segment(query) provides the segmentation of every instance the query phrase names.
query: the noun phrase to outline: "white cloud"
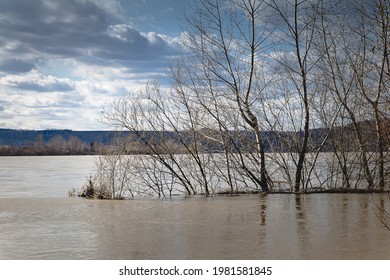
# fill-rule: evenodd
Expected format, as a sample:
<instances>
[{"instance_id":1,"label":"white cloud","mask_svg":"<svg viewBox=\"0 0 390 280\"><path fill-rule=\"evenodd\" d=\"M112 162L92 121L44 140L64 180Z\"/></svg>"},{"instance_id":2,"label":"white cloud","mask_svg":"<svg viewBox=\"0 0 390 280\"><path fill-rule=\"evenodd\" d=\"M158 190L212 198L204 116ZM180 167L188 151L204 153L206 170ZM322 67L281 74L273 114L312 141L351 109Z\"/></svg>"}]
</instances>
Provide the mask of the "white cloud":
<instances>
[{"instance_id":1,"label":"white cloud","mask_svg":"<svg viewBox=\"0 0 390 280\"><path fill-rule=\"evenodd\" d=\"M131 71L126 67L98 67L73 61L73 66L71 76L79 77L76 81L66 77L62 78L44 74L37 70L34 70L24 74L8 75L0 78L0 113L0 119L8 121L0 123L2 127L33 129L60 128L83 129L87 130L96 129L109 129L106 125L100 122L101 111L114 101L117 97L137 92L149 81L148 77L162 75L158 72L150 72L146 75L135 71Z\"/></svg>"},{"instance_id":2,"label":"white cloud","mask_svg":"<svg viewBox=\"0 0 390 280\"><path fill-rule=\"evenodd\" d=\"M102 108L117 96L138 90L150 79L164 76L164 69L168 64L170 59L177 54L180 48L180 39L153 32L141 33L127 22L119 0L19 0L1 0L0 5L0 86L0 126L12 128L28 128L32 129L47 128L94 129L107 128L98 121Z\"/></svg>"}]
</instances>

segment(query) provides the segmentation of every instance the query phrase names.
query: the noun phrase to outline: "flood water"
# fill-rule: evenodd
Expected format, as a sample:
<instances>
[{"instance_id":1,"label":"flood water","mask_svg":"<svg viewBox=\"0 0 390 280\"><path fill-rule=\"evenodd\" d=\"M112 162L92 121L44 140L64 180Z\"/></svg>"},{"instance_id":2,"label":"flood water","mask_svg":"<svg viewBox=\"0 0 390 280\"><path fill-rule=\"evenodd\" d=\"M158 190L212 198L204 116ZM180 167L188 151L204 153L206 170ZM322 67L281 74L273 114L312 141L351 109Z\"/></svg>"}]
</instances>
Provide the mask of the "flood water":
<instances>
[{"instance_id":1,"label":"flood water","mask_svg":"<svg viewBox=\"0 0 390 280\"><path fill-rule=\"evenodd\" d=\"M239 196L195 197L176 197L170 200L142 199L115 201L101 201L67 197L68 189L84 184L86 176L93 173L93 157L0 157L0 259L390 259L390 232L385 229L375 214L375 202L389 209L389 201L386 197L380 202L381 195L351 194L317 194L305 195L283 194Z\"/></svg>"}]
</instances>

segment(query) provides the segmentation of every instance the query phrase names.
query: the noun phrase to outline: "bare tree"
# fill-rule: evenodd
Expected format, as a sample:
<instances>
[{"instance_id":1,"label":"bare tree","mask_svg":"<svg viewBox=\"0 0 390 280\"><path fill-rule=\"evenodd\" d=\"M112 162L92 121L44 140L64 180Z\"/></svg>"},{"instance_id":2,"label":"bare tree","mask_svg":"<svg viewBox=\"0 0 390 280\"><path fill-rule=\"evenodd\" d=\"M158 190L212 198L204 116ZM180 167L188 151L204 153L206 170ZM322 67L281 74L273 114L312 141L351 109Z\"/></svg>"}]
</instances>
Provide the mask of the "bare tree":
<instances>
[{"instance_id":1,"label":"bare tree","mask_svg":"<svg viewBox=\"0 0 390 280\"><path fill-rule=\"evenodd\" d=\"M322 76L321 80L335 98L332 98L335 102L342 105L338 122L339 126L347 128L348 126L353 129L356 141L349 141L350 145L355 142L357 143L360 162L358 174L364 174L368 190L374 190L377 186L383 191L385 184L385 159L386 155L383 134L383 125L389 117L385 113L389 104L385 97L389 95L387 86L388 76L385 71L388 59L388 6L382 1L351 1L348 7L349 11L355 17L347 17L343 14L328 12L322 2L321 17L321 22L318 28L322 34L321 44L320 48L324 54L321 67ZM345 176L349 173L346 168L346 157L344 152L344 160L338 160ZM333 141L334 147L338 155L342 148L340 140L337 144ZM375 125L370 132L370 125L366 124L367 120Z\"/></svg>"},{"instance_id":2,"label":"bare tree","mask_svg":"<svg viewBox=\"0 0 390 280\"><path fill-rule=\"evenodd\" d=\"M390 209L387 207L386 209L386 200L390 200L390 196L388 194L387 197L382 196L379 198L379 202L375 202L374 200L375 208L375 213L381 223L390 231Z\"/></svg>"},{"instance_id":3,"label":"bare tree","mask_svg":"<svg viewBox=\"0 0 390 280\"><path fill-rule=\"evenodd\" d=\"M186 20L187 30L183 43L183 57L167 71L172 83L170 88L161 88L158 83L149 83L144 90L124 96L105 111L105 120L118 130L131 132L131 137L124 140L124 149L115 148L100 163L100 169L107 171L100 180L108 186L112 198L121 197L127 189L131 195L138 194L171 195L175 192L207 195L223 191L234 192L239 190L272 191L277 184L281 189L298 192L323 188L339 188L356 189L364 180L368 190L384 190L388 180L388 141L389 75L388 43L389 39L389 0L364 1L360 0L347 1L349 11L342 13L343 1L279 0L199 0L192 13ZM124 165L124 171L134 177L139 187L129 185L127 176L117 164ZM127 155L135 148L143 155L130 162ZM330 154L321 155L324 150Z\"/></svg>"},{"instance_id":4,"label":"bare tree","mask_svg":"<svg viewBox=\"0 0 390 280\"><path fill-rule=\"evenodd\" d=\"M317 3L310 1L283 1L273 0L267 2L268 10L269 8L268 17L273 24L275 29L272 35L274 50L271 57L275 66L275 69L280 77L278 86L274 90L280 92L280 100L284 100L284 104L280 105L275 108L269 108L275 123L280 127L295 132L290 139L286 142L287 148L290 152L290 157L296 168L294 175L288 174L288 181L293 180L294 190L298 193L308 182L310 175L305 172L306 156L309 151L310 128L314 127L312 114L311 101L317 93L312 72L318 60L318 56L314 51L314 47L316 24L318 19L317 8ZM312 167L315 162L311 163Z\"/></svg>"},{"instance_id":5,"label":"bare tree","mask_svg":"<svg viewBox=\"0 0 390 280\"><path fill-rule=\"evenodd\" d=\"M190 55L190 60L194 71L188 71L189 79L193 84L186 84L187 88L199 96L199 91L209 94L211 99L218 93L220 99L224 99L226 104L235 105L235 111L239 112L243 124L253 132L255 137L255 149L257 156L253 158L259 167L259 176L253 173L249 168L245 167L248 175L263 191L268 191L270 178L267 174L264 143L261 133L262 128L255 111L257 97L262 94L259 84L263 81L257 80L258 60L264 50L268 34L259 26L262 11L265 7L264 1L244 0L238 1L200 0L195 8L193 16L187 18L188 30L185 45ZM218 112L214 111L214 116L218 118Z\"/></svg>"},{"instance_id":6,"label":"bare tree","mask_svg":"<svg viewBox=\"0 0 390 280\"><path fill-rule=\"evenodd\" d=\"M67 151L71 154L80 154L87 149L85 142L84 144L77 136L71 135L67 141L66 142L66 146L65 144Z\"/></svg>"},{"instance_id":7,"label":"bare tree","mask_svg":"<svg viewBox=\"0 0 390 280\"><path fill-rule=\"evenodd\" d=\"M133 164L131 162L133 159L125 155L116 147L112 147L111 149L107 149L96 159L95 164L96 173L87 180L79 194L79 196L83 197L101 199L122 199L125 197L134 196L134 186L132 183L134 179L134 171L132 171Z\"/></svg>"},{"instance_id":8,"label":"bare tree","mask_svg":"<svg viewBox=\"0 0 390 280\"><path fill-rule=\"evenodd\" d=\"M55 136L48 141L47 145L49 149L49 152L55 154L62 154L66 153L66 142L64 138L60 135L56 135L58 136Z\"/></svg>"}]
</instances>

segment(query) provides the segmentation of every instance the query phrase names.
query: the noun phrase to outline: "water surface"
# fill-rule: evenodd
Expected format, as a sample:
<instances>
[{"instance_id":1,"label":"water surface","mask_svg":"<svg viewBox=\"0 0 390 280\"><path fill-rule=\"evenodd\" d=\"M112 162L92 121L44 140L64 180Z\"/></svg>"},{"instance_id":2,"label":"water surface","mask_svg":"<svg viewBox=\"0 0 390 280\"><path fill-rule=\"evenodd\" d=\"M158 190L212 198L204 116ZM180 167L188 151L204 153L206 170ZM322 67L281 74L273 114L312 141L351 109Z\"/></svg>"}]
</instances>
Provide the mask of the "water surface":
<instances>
[{"instance_id":1,"label":"water surface","mask_svg":"<svg viewBox=\"0 0 390 280\"><path fill-rule=\"evenodd\" d=\"M94 164L95 156L34 156L4 157L0 157L0 198L9 197L13 197L18 198L22 197L27 198L60 197L64 197L68 196L68 191L74 188L79 190L86 181L89 176L93 174L95 169Z\"/></svg>"},{"instance_id":2,"label":"water surface","mask_svg":"<svg viewBox=\"0 0 390 280\"><path fill-rule=\"evenodd\" d=\"M353 194L317 194L305 195L283 194L240 196L196 197L176 197L170 200L142 199L115 201L101 201L67 197L68 189L84 182L86 174L93 169L93 160L89 157L56 157L34 158L0 158L0 259L390 259L390 232L383 227L376 215L376 203L388 208L390 201L386 198L379 204L381 195Z\"/></svg>"}]
</instances>

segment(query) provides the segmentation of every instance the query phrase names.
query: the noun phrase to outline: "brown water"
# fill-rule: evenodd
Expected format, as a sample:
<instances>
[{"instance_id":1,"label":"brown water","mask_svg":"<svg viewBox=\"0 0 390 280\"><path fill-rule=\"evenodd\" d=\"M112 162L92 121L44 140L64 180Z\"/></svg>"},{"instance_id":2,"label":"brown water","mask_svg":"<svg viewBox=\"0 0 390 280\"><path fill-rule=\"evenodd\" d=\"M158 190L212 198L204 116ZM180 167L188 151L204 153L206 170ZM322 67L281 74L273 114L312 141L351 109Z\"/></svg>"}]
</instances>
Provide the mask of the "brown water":
<instances>
[{"instance_id":1,"label":"brown water","mask_svg":"<svg viewBox=\"0 0 390 280\"><path fill-rule=\"evenodd\" d=\"M356 194L335 194L289 195L275 194L265 196L207 197L176 198L172 200L155 200L95 201L76 198L0 198L0 259L390 259L390 232L383 227L375 215L374 201L379 201L379 196ZM384 207L390 207L387 198L383 201Z\"/></svg>"},{"instance_id":2,"label":"brown water","mask_svg":"<svg viewBox=\"0 0 390 280\"><path fill-rule=\"evenodd\" d=\"M79 189L87 181L87 177L94 174L94 162L95 156L27 156L5 157L0 157L0 198L28 198L67 197L68 193L72 188Z\"/></svg>"},{"instance_id":3,"label":"brown water","mask_svg":"<svg viewBox=\"0 0 390 280\"><path fill-rule=\"evenodd\" d=\"M390 259L390 232L385 229L375 214L375 202L379 202L380 196L357 194L316 194L310 195L276 194L264 196L210 197L180 197L170 200L157 200L150 199L118 201L96 201L66 197L70 188L80 188L88 175L93 174L93 156L70 157L0 157L0 259ZM390 209L390 203L386 197L381 206Z\"/></svg>"}]
</instances>

